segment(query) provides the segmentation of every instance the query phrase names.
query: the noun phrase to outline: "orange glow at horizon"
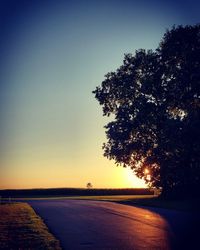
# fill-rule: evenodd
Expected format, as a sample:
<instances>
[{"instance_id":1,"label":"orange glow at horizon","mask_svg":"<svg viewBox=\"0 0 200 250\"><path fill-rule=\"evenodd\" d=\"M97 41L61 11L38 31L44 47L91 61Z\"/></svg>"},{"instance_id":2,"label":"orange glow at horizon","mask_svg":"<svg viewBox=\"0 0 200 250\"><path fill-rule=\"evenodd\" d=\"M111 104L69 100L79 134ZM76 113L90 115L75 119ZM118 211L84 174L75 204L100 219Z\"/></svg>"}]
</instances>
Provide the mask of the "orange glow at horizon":
<instances>
[{"instance_id":1,"label":"orange glow at horizon","mask_svg":"<svg viewBox=\"0 0 200 250\"><path fill-rule=\"evenodd\" d=\"M4 172L3 179L0 175L0 189L5 189L36 188L55 188L64 187L85 188L87 183L91 182L94 188L143 188L147 187L144 181L136 177L131 169L127 168L120 167L116 167L113 163L102 157L101 156L101 161L98 165L92 166L94 164L83 166L84 172L80 172L80 168L76 168L75 166L69 167L71 168L65 166L66 162L56 160L55 168L53 162L44 165L43 166L44 162L37 162L37 167L34 162L28 168L26 164L22 164L20 163L15 169L11 168L7 168Z\"/></svg>"}]
</instances>

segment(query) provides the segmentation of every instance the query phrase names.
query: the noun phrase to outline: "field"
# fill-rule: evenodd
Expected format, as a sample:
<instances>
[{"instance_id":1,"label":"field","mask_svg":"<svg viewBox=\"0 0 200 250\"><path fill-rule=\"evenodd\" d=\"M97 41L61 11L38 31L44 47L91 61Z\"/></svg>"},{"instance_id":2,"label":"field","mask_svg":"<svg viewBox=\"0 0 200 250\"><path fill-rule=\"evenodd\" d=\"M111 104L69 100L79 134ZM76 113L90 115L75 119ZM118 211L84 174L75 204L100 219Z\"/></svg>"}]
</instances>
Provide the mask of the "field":
<instances>
[{"instance_id":1,"label":"field","mask_svg":"<svg viewBox=\"0 0 200 250\"><path fill-rule=\"evenodd\" d=\"M105 195L91 196L91 195L89 196L51 196L45 197L47 196L35 197L31 197L13 198L9 200L8 198L1 198L2 202L12 202L19 201L24 202L34 200L88 200L105 201L109 201L118 202L122 201L126 202L135 200L146 199L144 200L149 199L155 197L154 195Z\"/></svg>"},{"instance_id":2,"label":"field","mask_svg":"<svg viewBox=\"0 0 200 250\"><path fill-rule=\"evenodd\" d=\"M10 204L1 204L0 207L0 249L8 250L9 249L39 249L60 250L60 248L59 241L55 239L53 235L48 231L48 229L39 216L37 216L33 209L26 203L12 203Z\"/></svg>"},{"instance_id":3,"label":"field","mask_svg":"<svg viewBox=\"0 0 200 250\"><path fill-rule=\"evenodd\" d=\"M148 195L150 196L145 196L135 197L132 199L122 199L115 202L117 202L123 204L134 206L142 206L161 208L176 210L181 211L185 211L190 212L199 211L200 208L199 199L195 200L187 199L187 196L185 199L177 200L166 200L156 196L152 196Z\"/></svg>"},{"instance_id":4,"label":"field","mask_svg":"<svg viewBox=\"0 0 200 250\"><path fill-rule=\"evenodd\" d=\"M104 196L98 195L100 196L71 196L55 197L51 197L29 198L20 198L21 201L32 200L61 200L59 199L66 200L87 200L102 201L106 201L115 202L132 206L143 206L152 207L163 208L181 211L187 211L189 212L194 211L198 211L200 207L199 206L199 200L190 200L186 199L178 200L169 200L161 199L159 196L155 195L102 195Z\"/></svg>"},{"instance_id":5,"label":"field","mask_svg":"<svg viewBox=\"0 0 200 250\"><path fill-rule=\"evenodd\" d=\"M178 210L191 211L199 209L200 200L190 200L186 197L180 200L166 200L159 197L159 192L155 196L153 189L141 188L111 189L99 188L94 188L90 189L84 188L47 188L43 189L30 189L0 190L0 199L3 201L24 201L37 199L37 200L41 199L45 200L46 199L54 200L59 199L83 199L105 201L110 201L117 202L129 205L140 206L158 207Z\"/></svg>"},{"instance_id":6,"label":"field","mask_svg":"<svg viewBox=\"0 0 200 250\"><path fill-rule=\"evenodd\" d=\"M44 189L16 189L0 190L0 196L3 198L9 198L7 197L14 198L20 198L27 197L32 198L37 197L35 198L44 197L57 197L76 196L101 196L122 195L149 195L153 194L153 191L149 189L145 188L128 188L116 189L118 188L112 189L99 189L91 188L93 189L79 188L46 188Z\"/></svg>"}]
</instances>

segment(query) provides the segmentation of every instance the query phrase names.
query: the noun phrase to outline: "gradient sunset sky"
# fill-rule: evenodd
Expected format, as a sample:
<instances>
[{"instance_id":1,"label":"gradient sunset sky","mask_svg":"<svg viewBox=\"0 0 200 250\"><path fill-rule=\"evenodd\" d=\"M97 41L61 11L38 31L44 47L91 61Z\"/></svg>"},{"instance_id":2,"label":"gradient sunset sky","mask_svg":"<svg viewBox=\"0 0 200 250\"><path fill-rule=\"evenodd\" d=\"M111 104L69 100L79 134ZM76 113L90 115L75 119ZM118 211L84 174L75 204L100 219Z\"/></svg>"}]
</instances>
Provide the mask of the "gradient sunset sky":
<instances>
[{"instance_id":1,"label":"gradient sunset sky","mask_svg":"<svg viewBox=\"0 0 200 250\"><path fill-rule=\"evenodd\" d=\"M144 187L144 182L133 175L131 170L120 167L115 167L115 163L103 157L102 145L106 140L104 126L109 120L102 116L102 110L91 91L104 80L105 74L118 68L122 63L124 53L134 53L135 49L143 48L148 49L156 49L166 29L176 25L195 24L200 22L200 3L196 1L163 1L93 0L61 1L57 0L13 1L6 0L0 2L0 128L0 188L81 187L86 187L86 182L91 182L95 188L104 187Z\"/></svg>"}]
</instances>

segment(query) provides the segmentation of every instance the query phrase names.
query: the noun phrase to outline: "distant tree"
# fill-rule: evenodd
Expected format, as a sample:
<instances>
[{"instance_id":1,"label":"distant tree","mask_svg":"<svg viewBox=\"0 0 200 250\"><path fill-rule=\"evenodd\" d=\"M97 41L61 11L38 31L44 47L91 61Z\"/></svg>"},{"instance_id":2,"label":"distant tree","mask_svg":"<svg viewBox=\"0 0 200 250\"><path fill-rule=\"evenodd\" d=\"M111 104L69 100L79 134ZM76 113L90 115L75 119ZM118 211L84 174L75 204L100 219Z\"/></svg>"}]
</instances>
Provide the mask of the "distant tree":
<instances>
[{"instance_id":1,"label":"distant tree","mask_svg":"<svg viewBox=\"0 0 200 250\"><path fill-rule=\"evenodd\" d=\"M166 32L157 50L155 51L142 49L135 52L135 55L130 54L126 54L122 66L114 72L108 73L101 85L93 92L96 98L103 107L103 114L107 116L114 115L114 119L105 126L108 141L103 145L104 155L110 159L115 160L116 164L122 164L125 166L130 166L138 177L143 178L150 186L163 188L162 195L167 196L179 196L184 193L191 191L191 189L199 190L200 178L200 83L200 25L183 27L182 26L174 27ZM148 177L145 172L145 168L149 170Z\"/></svg>"},{"instance_id":2,"label":"distant tree","mask_svg":"<svg viewBox=\"0 0 200 250\"><path fill-rule=\"evenodd\" d=\"M86 186L89 190L90 189L93 187L92 184L93 183L88 182Z\"/></svg>"}]
</instances>

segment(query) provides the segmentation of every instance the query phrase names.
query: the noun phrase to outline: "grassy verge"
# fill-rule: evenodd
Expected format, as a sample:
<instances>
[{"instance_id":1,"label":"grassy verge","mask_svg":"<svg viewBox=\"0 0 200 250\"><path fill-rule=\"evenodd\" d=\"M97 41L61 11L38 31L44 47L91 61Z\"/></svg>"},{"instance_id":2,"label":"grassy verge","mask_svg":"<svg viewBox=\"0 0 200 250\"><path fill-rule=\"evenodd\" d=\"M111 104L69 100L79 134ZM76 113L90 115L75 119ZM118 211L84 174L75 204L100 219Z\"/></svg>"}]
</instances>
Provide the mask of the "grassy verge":
<instances>
[{"instance_id":1,"label":"grassy verge","mask_svg":"<svg viewBox=\"0 0 200 250\"><path fill-rule=\"evenodd\" d=\"M184 199L186 200L168 200L162 199L157 196L153 195L106 195L102 196L84 196L64 197L56 197L46 198L46 199L64 199L68 200L73 199L87 200L106 201L115 202L128 205L135 206L142 206L155 207L183 211L192 212L190 211L195 211L200 208L197 206L197 202L190 200ZM40 199L45 199L44 197Z\"/></svg>"},{"instance_id":2,"label":"grassy verge","mask_svg":"<svg viewBox=\"0 0 200 250\"><path fill-rule=\"evenodd\" d=\"M167 200L161 199L157 196L151 195L113 195L109 196L90 196L70 197L66 199L86 199L90 200L107 201L115 202L128 205L135 206L143 206L154 207L170 209L182 211L191 211L195 210L195 207L193 202L186 200Z\"/></svg>"},{"instance_id":3,"label":"grassy verge","mask_svg":"<svg viewBox=\"0 0 200 250\"><path fill-rule=\"evenodd\" d=\"M68 200L72 199L77 200L87 200L106 201L115 202L128 205L135 206L141 206L156 207L161 208L172 209L182 211L197 211L199 208L199 202L197 201L185 199L186 200L167 200L161 199L157 196L153 195L102 195L104 196L98 195L100 196L74 196L52 197L42 197L32 198L34 197L28 198L20 198L18 199L22 201L31 200L60 200L60 199L64 200Z\"/></svg>"},{"instance_id":4,"label":"grassy verge","mask_svg":"<svg viewBox=\"0 0 200 250\"><path fill-rule=\"evenodd\" d=\"M127 200L115 201L122 204L123 204L135 206L144 206L161 208L170 209L181 211L191 212L196 211L199 209L198 202L193 200L186 200L188 199L182 200L169 200L161 199L158 197L153 196L155 197L138 198Z\"/></svg>"},{"instance_id":5,"label":"grassy verge","mask_svg":"<svg viewBox=\"0 0 200 250\"><path fill-rule=\"evenodd\" d=\"M151 195L97 195L93 196L89 195L91 196L69 196L45 197L36 197L18 198L13 198L12 201L16 201L21 200L19 201L36 200L92 200L109 201L127 201L137 199L147 198L151 198L155 196ZM5 199L1 199L6 201L8 201Z\"/></svg>"},{"instance_id":6,"label":"grassy verge","mask_svg":"<svg viewBox=\"0 0 200 250\"><path fill-rule=\"evenodd\" d=\"M37 216L33 209L26 203L13 203L9 204L1 204L0 207L0 248L5 250L10 249L19 249L23 250L28 249L35 249L60 250L59 241L55 239L55 238L48 230L48 229L39 216Z\"/></svg>"}]
</instances>

